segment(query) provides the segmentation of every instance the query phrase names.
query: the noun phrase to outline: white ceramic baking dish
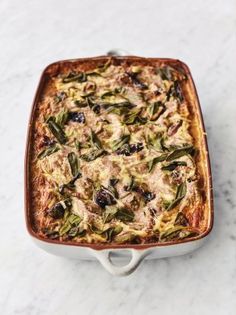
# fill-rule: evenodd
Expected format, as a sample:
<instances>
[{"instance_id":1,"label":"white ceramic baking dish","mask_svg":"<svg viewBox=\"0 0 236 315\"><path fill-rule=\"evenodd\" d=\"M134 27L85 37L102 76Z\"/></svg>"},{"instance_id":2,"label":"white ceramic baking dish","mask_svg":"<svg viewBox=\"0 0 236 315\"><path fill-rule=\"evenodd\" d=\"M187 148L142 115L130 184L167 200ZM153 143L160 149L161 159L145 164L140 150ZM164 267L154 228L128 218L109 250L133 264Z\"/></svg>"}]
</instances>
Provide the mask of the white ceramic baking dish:
<instances>
[{"instance_id":1,"label":"white ceramic baking dish","mask_svg":"<svg viewBox=\"0 0 236 315\"><path fill-rule=\"evenodd\" d=\"M204 159L206 189L205 193L206 197L206 201L209 211L208 227L204 233L196 237L179 241L151 244L146 244L142 245L136 244L126 244L122 245L110 244L105 245L87 244L79 244L41 238L34 230L32 222L32 214L30 180L30 152L32 136L32 126L37 103L46 80L46 73L49 68L59 65L65 62L78 62L83 59L74 60L60 61L48 66L43 73L39 84L33 104L29 125L25 159L25 203L26 225L29 233L36 244L41 248L50 253L61 256L78 259L97 259L107 271L114 275L121 276L128 275L134 271L144 259L155 259L186 254L191 252L197 249L206 241L207 237L211 230L213 225L213 207L212 188L210 164L209 160L206 137L201 111L197 94L189 69L185 64L177 60L171 60L172 62L176 62L181 64L188 76L190 86L194 96L191 101L201 129L201 137L200 141ZM129 262L124 266L118 266L113 263L112 258L113 256L119 260L129 259ZM129 58L130 60L139 58L140 57L116 57L119 58ZM98 57L94 59L103 59L107 57ZM160 59L163 60L169 60L171 59ZM114 55L114 51L110 54Z\"/></svg>"},{"instance_id":2,"label":"white ceramic baking dish","mask_svg":"<svg viewBox=\"0 0 236 315\"><path fill-rule=\"evenodd\" d=\"M187 242L168 245L164 244L161 246L149 246L131 247L133 246L122 248L112 248L112 246L108 249L103 249L93 248L89 246L79 246L60 244L55 244L38 238L34 236L32 238L35 244L47 252L56 255L74 259L87 260L92 260L97 259L107 271L116 276L125 276L134 272L141 262L145 259L156 259L187 254L199 248L207 240L207 236ZM121 262L129 260L127 264L123 266L118 266L112 262L112 257L120 263Z\"/></svg>"}]
</instances>

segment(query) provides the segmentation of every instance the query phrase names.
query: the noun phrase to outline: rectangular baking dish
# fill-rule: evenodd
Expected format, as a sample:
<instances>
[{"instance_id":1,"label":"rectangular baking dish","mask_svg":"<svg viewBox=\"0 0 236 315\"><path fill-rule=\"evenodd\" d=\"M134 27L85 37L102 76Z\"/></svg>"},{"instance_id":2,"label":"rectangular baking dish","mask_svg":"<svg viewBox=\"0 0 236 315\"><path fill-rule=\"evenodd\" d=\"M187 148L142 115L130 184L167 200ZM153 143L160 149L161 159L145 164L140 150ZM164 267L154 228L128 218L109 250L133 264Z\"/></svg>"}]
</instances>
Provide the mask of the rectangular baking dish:
<instances>
[{"instance_id":1,"label":"rectangular baking dish","mask_svg":"<svg viewBox=\"0 0 236 315\"><path fill-rule=\"evenodd\" d=\"M208 211L208 226L204 233L192 238L162 243L146 244L141 245L137 244L125 244L121 245L115 244L78 244L71 242L65 242L47 239L40 237L35 231L33 225L32 210L32 196L30 180L31 172L30 166L31 158L31 151L33 143L33 127L36 115L37 105L49 76L56 74L61 69L66 66L73 67L72 65L89 61L95 62L99 61L104 62L110 57L102 55L101 57L77 59L60 61L51 64L43 71L33 103L32 109L29 122L25 158L25 216L27 229L34 242L41 248L50 253L60 256L79 259L98 259L103 266L107 270L112 274L121 276L130 274L136 269L143 259L154 259L185 254L190 252L200 247L206 240L213 226L213 206L212 181L206 134L199 102L195 86L189 69L186 64L178 60L163 58L144 58L132 56L119 56L113 57L131 62L137 60L148 61L158 61L165 62L171 65L179 66L183 68L188 78L191 100L191 109L200 128L200 133L198 137L198 147L201 147L201 157L203 164L205 194ZM123 259L131 256L128 264L122 267L112 264L111 255Z\"/></svg>"}]
</instances>

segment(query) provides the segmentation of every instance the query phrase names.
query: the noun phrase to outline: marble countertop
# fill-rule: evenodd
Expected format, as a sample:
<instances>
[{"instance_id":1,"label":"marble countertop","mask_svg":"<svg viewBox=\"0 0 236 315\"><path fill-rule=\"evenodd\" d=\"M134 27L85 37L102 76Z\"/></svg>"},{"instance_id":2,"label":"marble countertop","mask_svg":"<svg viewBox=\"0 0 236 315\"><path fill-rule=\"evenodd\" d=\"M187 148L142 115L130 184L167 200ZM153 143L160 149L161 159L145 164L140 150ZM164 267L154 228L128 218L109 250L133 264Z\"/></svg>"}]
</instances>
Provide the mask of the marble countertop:
<instances>
[{"instance_id":1,"label":"marble countertop","mask_svg":"<svg viewBox=\"0 0 236 315\"><path fill-rule=\"evenodd\" d=\"M224 1L217 0L179 1L169 0L149 1L116 1L102 0L78 1L50 0L46 1L26 0L1 0L0 5L0 139L1 144L0 193L1 216L0 267L0 314L6 315L15 314L19 315L114 314L140 314L236 315L236 166L236 106L235 101L236 71L236 2L232 0ZM36 247L30 239L25 229L23 197L23 164L27 124L32 101L41 72L46 65L57 60L78 57L100 55L115 47L125 49L135 55L155 57L171 57L183 60L190 66L199 94L208 135L213 174L215 198L215 223L213 232L205 246L193 253L185 256L144 262L135 273L128 277L118 278L112 277L96 262L67 260L50 255Z\"/></svg>"}]
</instances>

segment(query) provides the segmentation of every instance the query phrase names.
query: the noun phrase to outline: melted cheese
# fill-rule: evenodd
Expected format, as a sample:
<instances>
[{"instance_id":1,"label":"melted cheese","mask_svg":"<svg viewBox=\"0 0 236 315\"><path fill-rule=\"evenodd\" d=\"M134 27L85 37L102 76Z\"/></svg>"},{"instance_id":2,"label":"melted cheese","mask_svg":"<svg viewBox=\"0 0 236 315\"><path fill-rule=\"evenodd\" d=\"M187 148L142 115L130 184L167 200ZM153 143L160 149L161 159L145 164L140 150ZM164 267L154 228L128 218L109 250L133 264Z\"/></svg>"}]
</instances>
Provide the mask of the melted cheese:
<instances>
[{"instance_id":1,"label":"melted cheese","mask_svg":"<svg viewBox=\"0 0 236 315\"><path fill-rule=\"evenodd\" d=\"M71 169L68 160L68 155L71 151L77 156L80 166L81 177L77 180L69 193L72 203L71 212L81 218L80 226L86 230L86 235L78 235L74 237L74 241L83 242L106 242L105 234L96 234L90 227L94 222L104 230L118 226L122 229L117 239L118 243L120 236L135 235L143 242L148 242L150 237L157 237L175 226L178 212L183 212L190 228L200 229L200 225L191 225L193 215L201 205L201 198L197 185L197 170L194 158L189 155L178 157L173 161L184 164L171 171L163 171L161 167L166 166L171 162L162 161L156 164L150 173L148 166L155 158L174 150L172 147L180 148L189 145L194 145L194 140L189 130L191 121L186 100L182 100L176 96L168 96L174 84L172 80L163 79L155 67L149 66L141 68L138 75L133 79L126 74L132 72L132 67L127 67L111 65L102 75L88 75L88 80L93 83L95 89L91 96L93 103L100 105L100 113L95 113L91 107L85 105L79 108L74 101L86 102L84 95L88 82L79 82L75 81L64 83L61 74L53 80L53 89L58 93L64 93L67 97L56 105L53 96L46 96L40 107L40 112L37 125L39 130L38 143L44 134L57 141L48 128L44 117L55 116L62 109L69 112L83 112L85 119L85 124L71 121L67 121L63 128L68 142L62 145L58 144L60 149L56 152L42 159L35 158L36 182L43 181L45 186L51 191L46 200L41 186L40 198L44 200L43 205L47 211L54 203L64 197L58 193L59 186L68 184L72 179ZM98 186L108 187L110 178L118 179L117 187L116 206L133 212L133 221L128 222L113 218L110 223L103 223L103 216L105 209L99 209L94 200L94 195ZM141 108L139 117L144 119L144 123L135 122L131 124L125 124L125 116L127 112L121 113L107 112L106 104L118 104L126 101L133 105L128 111L132 113L132 108ZM143 148L127 156L113 151L113 144L125 135L129 135L129 146L141 144ZM84 160L83 155L89 154L94 148L90 138L91 130L97 135L106 153L91 161ZM179 203L169 211L165 206L175 200L178 186L184 181L187 191ZM164 104L165 110L155 120L150 120L149 107L156 102ZM47 218L43 215L39 224L42 232L44 228L56 225L56 231L59 230L58 224L65 224L65 218L60 221ZM147 144L147 138L150 134L163 139L165 148L158 149ZM140 187L144 190L132 190L127 193L125 188L133 177L136 187ZM178 71L172 69L172 77L179 80L180 86L187 83L181 81L181 76ZM152 200L146 200L144 194L152 193ZM80 150L75 147L75 140L81 144ZM167 135L170 127L174 130L173 134ZM132 201L138 203L134 211ZM43 209L39 207L36 211L41 214ZM102 96L109 91L112 95ZM180 126L174 127L181 120ZM116 243L116 235L112 240ZM130 242L129 237L124 242ZM141 84L145 85L143 89Z\"/></svg>"}]
</instances>

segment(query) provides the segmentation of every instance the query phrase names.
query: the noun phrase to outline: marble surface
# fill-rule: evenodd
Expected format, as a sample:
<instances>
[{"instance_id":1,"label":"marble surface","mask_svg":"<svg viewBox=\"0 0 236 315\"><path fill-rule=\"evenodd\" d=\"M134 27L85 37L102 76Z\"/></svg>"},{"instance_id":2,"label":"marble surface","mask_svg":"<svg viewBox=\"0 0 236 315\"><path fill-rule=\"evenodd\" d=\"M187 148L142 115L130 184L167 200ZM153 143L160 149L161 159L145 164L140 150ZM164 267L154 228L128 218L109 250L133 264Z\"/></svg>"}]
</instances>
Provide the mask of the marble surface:
<instances>
[{"instance_id":1,"label":"marble surface","mask_svg":"<svg viewBox=\"0 0 236 315\"><path fill-rule=\"evenodd\" d=\"M236 75L236 0L223 1L217 0L177 1L171 0L147 1L76 1L50 0L44 1L28 0L0 0L0 141L1 145L0 192L1 219L0 246L0 314L4 315L15 314L19 315L112 314L143 314L236 315L236 166L236 108L235 97ZM116 47L125 49L133 54L144 56L174 57L183 60L190 66L199 93L207 131L213 171L215 198L215 227L206 245L191 255L145 262L134 274L125 278L115 278L110 275L96 262L85 262L69 260L52 256L42 251L33 244L25 230L23 196L23 165L26 131L32 101L41 72L46 65L56 60L77 57L102 55L108 50Z\"/></svg>"}]
</instances>

